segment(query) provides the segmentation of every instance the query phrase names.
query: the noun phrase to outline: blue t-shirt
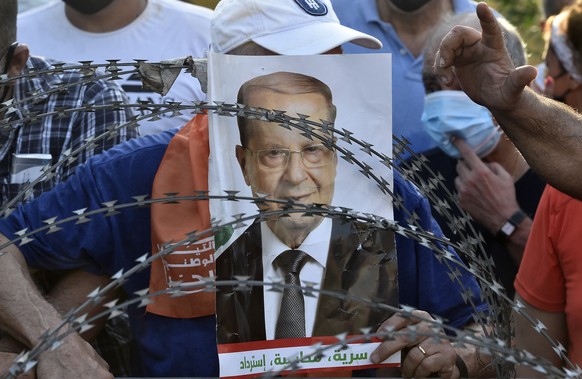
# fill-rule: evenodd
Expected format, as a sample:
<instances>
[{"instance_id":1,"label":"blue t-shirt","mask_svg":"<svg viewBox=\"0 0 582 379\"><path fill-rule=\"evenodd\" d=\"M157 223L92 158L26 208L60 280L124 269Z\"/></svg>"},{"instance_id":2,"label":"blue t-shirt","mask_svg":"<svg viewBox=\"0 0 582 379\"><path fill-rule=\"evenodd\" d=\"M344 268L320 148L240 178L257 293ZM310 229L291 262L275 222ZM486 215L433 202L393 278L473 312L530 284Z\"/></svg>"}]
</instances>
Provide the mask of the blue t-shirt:
<instances>
[{"instance_id":1,"label":"blue t-shirt","mask_svg":"<svg viewBox=\"0 0 582 379\"><path fill-rule=\"evenodd\" d=\"M43 221L55 217L59 220L75 215L85 208L89 211L113 204L129 204L137 202L134 197L150 194L154 177L170 140L176 130L131 140L121 144L90 160L65 182L0 221L0 232L13 239L17 231L26 228L30 231L48 225ZM150 210L146 207L129 207L114 215L89 215L91 222L81 223L74 221L59 225L64 229L53 233L36 233L33 241L19 247L30 266L42 269L67 269L80 268L94 273L112 275L122 269L126 271L136 265L136 259L151 251ZM145 313L144 309L131 306L129 312L133 332L137 342L138 376L197 376L218 377L215 316L190 319L176 319ZM396 243L398 254L399 286L400 302L442 317L450 325L460 328L472 320L472 308L463 302L460 285L450 280L446 267L437 261L433 252L412 240L396 234ZM412 185L395 173L394 182L396 195L402 198L405 208L417 214L421 229L441 235L440 229L430 214L429 204ZM123 287L130 298L138 291L149 287L150 267L130 277ZM486 306L480 299L480 291L475 279L465 274L462 279L464 288L471 290L479 310L485 310ZM405 226L406 213L395 209L395 219Z\"/></svg>"},{"instance_id":2,"label":"blue t-shirt","mask_svg":"<svg viewBox=\"0 0 582 379\"><path fill-rule=\"evenodd\" d=\"M377 0L332 0L332 4L341 24L371 35L379 39L383 45L382 49L373 50L351 43L347 43L342 46L344 53L392 53L392 88L393 134L399 138L405 137L411 144L411 148L416 152L422 152L437 146L435 142L431 139L424 129L421 122L421 115L423 111L425 91L422 80L423 54L416 57L410 52L400 39L392 25L380 19L377 7ZM453 8L456 13L474 12L476 8L476 3L469 0L453 0ZM404 160L409 154L403 154Z\"/></svg>"}]
</instances>

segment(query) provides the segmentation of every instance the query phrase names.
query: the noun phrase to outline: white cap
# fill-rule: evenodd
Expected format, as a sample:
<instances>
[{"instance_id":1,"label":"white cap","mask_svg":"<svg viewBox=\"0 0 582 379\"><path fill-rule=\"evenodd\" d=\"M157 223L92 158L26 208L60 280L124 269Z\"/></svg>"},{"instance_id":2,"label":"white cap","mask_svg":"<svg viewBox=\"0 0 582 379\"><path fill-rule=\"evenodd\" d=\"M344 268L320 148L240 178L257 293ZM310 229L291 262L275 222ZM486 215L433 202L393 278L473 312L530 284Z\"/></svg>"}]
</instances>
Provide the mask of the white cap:
<instances>
[{"instance_id":1,"label":"white cap","mask_svg":"<svg viewBox=\"0 0 582 379\"><path fill-rule=\"evenodd\" d=\"M369 35L341 25L331 5L330 0L221 0L216 7L211 23L212 52L225 53L247 42L252 41L265 48L281 55L313 55L323 53L347 42L351 42L365 47L377 49L382 47L382 43L377 39Z\"/></svg>"}]
</instances>

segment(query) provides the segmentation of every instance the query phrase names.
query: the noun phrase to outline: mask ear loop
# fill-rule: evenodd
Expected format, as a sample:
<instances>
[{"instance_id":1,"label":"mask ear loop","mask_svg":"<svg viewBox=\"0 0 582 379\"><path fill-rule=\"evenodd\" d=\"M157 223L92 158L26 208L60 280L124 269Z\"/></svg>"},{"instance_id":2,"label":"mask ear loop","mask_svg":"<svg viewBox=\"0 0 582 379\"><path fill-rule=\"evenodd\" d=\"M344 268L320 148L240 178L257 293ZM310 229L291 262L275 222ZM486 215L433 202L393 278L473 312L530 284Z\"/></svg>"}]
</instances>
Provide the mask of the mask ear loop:
<instances>
[{"instance_id":1,"label":"mask ear loop","mask_svg":"<svg viewBox=\"0 0 582 379\"><path fill-rule=\"evenodd\" d=\"M6 75L7 73L16 48L18 46L18 42L14 42L9 46L7 50L2 56L6 56L6 61L5 66L3 71ZM2 95L0 97L0 103L3 103L6 99L7 93L8 95L9 85L7 84L3 87L2 91Z\"/></svg>"}]
</instances>

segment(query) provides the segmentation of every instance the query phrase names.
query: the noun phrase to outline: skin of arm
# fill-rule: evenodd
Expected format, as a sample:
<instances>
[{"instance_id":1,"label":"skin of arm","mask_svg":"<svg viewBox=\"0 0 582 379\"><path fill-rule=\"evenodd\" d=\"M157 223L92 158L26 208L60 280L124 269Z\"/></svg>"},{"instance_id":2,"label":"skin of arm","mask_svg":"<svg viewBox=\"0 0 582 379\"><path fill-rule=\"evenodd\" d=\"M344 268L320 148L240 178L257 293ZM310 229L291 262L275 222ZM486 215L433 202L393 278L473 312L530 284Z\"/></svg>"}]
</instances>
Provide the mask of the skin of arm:
<instances>
[{"instance_id":1,"label":"skin of arm","mask_svg":"<svg viewBox=\"0 0 582 379\"><path fill-rule=\"evenodd\" d=\"M7 376L12 363L17 357L17 353L12 353L0 352L0 375L3 377ZM15 377L18 379L32 379L36 378L36 370L32 369L26 373Z\"/></svg>"},{"instance_id":2,"label":"skin of arm","mask_svg":"<svg viewBox=\"0 0 582 379\"><path fill-rule=\"evenodd\" d=\"M458 138L452 141L459 151L462 158L457 165L458 176L455 180L455 186L458 193L460 206L472 216L478 223L482 225L491 233L495 235L505 221L520 208L517 202L513 177L498 163L484 163L467 144ZM532 220L527 216L511 235L505 244L514 262L519 265L530 232Z\"/></svg>"},{"instance_id":3,"label":"skin of arm","mask_svg":"<svg viewBox=\"0 0 582 379\"><path fill-rule=\"evenodd\" d=\"M547 339L533 329L533 326L521 316L514 312L513 317L515 328L515 347L519 349L526 350L535 356L545 359L557 367L562 367L562 362L559 356L555 353ZM568 346L568 337L565 314L561 312L547 312L539 309L526 302L519 294L516 294L516 300L522 303L526 307L522 310L535 320L541 321L546 327L545 331L552 340L560 343L564 346ZM534 370L527 366L521 365L517 367L517 377L546 377L547 375Z\"/></svg>"},{"instance_id":4,"label":"skin of arm","mask_svg":"<svg viewBox=\"0 0 582 379\"><path fill-rule=\"evenodd\" d=\"M70 310L78 307L87 300L87 295L97 288L102 288L109 284L112 280L107 276L102 276L96 275L80 270L75 270L66 274L52 289L48 295L51 303L59 312L64 313ZM88 315L88 319L106 309L103 304L114 300L123 298L123 291L119 287L113 290L107 291L99 306L94 306L89 309L84 310ZM99 334L106 322L106 318L100 318L100 319L90 323L95 326L81 334L84 340L91 341Z\"/></svg>"},{"instance_id":5,"label":"skin of arm","mask_svg":"<svg viewBox=\"0 0 582 379\"><path fill-rule=\"evenodd\" d=\"M11 306L2 306L4 312L0 312L0 326L19 342L28 347L32 347L39 343L44 332L59 325L62 319L58 311L41 295L31 278L24 258L17 247L12 244L1 251L0 262L0 277L2 281L0 288L0 304L7 304ZM41 354L37 369L38 377L57 378L77 378L81 377L102 378L110 378L114 377L107 371L107 365L78 334L73 333L63 340L63 345L53 351L46 351ZM8 239L0 234L0 243L4 244Z\"/></svg>"},{"instance_id":6,"label":"skin of arm","mask_svg":"<svg viewBox=\"0 0 582 379\"><path fill-rule=\"evenodd\" d=\"M54 308L63 315L70 310L77 308L87 300L87 295L95 289L104 287L109 284L111 280L109 277L96 275L80 270L74 270L63 275L46 296ZM84 310L87 314L87 319L90 319L99 313L106 309L103 304L123 297L124 295L120 287L103 294L103 298L99 305ZM106 322L106 318L102 318L89 322L94 327L81 333L81 337L88 342L92 341L99 334ZM0 339L0 351L18 353L24 349L25 347L9 336Z\"/></svg>"},{"instance_id":7,"label":"skin of arm","mask_svg":"<svg viewBox=\"0 0 582 379\"><path fill-rule=\"evenodd\" d=\"M523 254L531 228L532 224L532 220L527 216L518 226L512 235L511 235L506 243L506 246L513 260L516 264L520 264Z\"/></svg>"},{"instance_id":8,"label":"skin of arm","mask_svg":"<svg viewBox=\"0 0 582 379\"><path fill-rule=\"evenodd\" d=\"M537 94L526 86L536 77L537 71L533 66L514 67L505 47L501 30L492 12L484 2L477 5L477 14L481 23L482 33L468 27L456 26L443 38L435 59L435 72L447 86L458 80L463 90L476 102L488 108L532 168L545 180L553 186L566 193L578 198L582 198L582 177L579 173L582 166L582 117L569 107Z\"/></svg>"}]
</instances>

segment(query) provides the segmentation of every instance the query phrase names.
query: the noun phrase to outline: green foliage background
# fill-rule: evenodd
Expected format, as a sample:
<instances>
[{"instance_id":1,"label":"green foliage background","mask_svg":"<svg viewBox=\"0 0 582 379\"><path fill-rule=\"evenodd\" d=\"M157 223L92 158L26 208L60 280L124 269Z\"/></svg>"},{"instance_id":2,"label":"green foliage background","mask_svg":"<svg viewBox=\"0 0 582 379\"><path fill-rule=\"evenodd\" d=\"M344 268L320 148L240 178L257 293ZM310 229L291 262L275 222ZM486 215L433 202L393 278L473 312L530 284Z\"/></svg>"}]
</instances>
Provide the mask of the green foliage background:
<instances>
[{"instance_id":1,"label":"green foliage background","mask_svg":"<svg viewBox=\"0 0 582 379\"><path fill-rule=\"evenodd\" d=\"M538 64L541 60L543 49L543 40L541 35L540 24L541 17L540 6L540 0L487 0L487 3L498 11L514 25L516 26L527 45L527 49L529 54L529 64ZM212 8L218 3L218 0L185 0L192 3ZM351 0L355 2L361 0Z\"/></svg>"},{"instance_id":2,"label":"green foliage background","mask_svg":"<svg viewBox=\"0 0 582 379\"><path fill-rule=\"evenodd\" d=\"M514 25L518 30L527 45L527 50L529 54L529 63L534 65L541 62L544 45L540 27L541 15L541 5L540 0L490 0L486 2L494 8Z\"/></svg>"}]
</instances>

